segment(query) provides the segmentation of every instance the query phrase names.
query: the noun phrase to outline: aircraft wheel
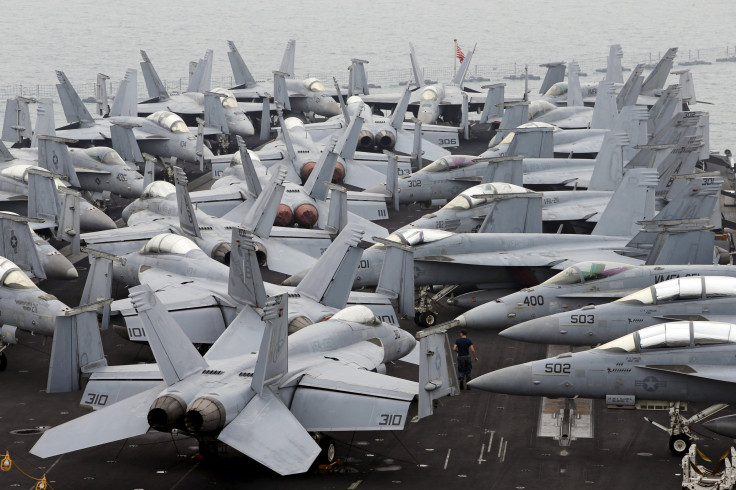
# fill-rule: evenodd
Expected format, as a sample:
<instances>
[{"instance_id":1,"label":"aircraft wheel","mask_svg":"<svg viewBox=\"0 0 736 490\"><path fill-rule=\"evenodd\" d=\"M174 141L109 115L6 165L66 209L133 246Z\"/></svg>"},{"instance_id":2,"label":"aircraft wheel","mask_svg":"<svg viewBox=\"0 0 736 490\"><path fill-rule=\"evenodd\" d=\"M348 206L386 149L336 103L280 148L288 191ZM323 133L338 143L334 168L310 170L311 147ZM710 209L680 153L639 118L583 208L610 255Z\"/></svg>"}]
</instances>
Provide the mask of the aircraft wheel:
<instances>
[{"instance_id":1,"label":"aircraft wheel","mask_svg":"<svg viewBox=\"0 0 736 490\"><path fill-rule=\"evenodd\" d=\"M325 436L320 439L319 444L321 451L317 458L319 464L332 464L336 459L336 445L334 439L327 436Z\"/></svg>"},{"instance_id":2,"label":"aircraft wheel","mask_svg":"<svg viewBox=\"0 0 736 490\"><path fill-rule=\"evenodd\" d=\"M428 311L421 314L419 318L420 322L420 325L428 327L434 326L436 324L437 312Z\"/></svg>"},{"instance_id":3,"label":"aircraft wheel","mask_svg":"<svg viewBox=\"0 0 736 490\"><path fill-rule=\"evenodd\" d=\"M0 353L0 372L4 371L6 369L7 365L7 358L5 354L6 353Z\"/></svg>"},{"instance_id":4,"label":"aircraft wheel","mask_svg":"<svg viewBox=\"0 0 736 490\"><path fill-rule=\"evenodd\" d=\"M416 312L414 316L414 321L416 325L422 326L420 321L421 313L417 312Z\"/></svg>"},{"instance_id":5,"label":"aircraft wheel","mask_svg":"<svg viewBox=\"0 0 736 490\"><path fill-rule=\"evenodd\" d=\"M687 436L683 434L678 434L670 437L669 444L669 448L673 456L683 457L688 451L691 444L691 439Z\"/></svg>"}]
</instances>

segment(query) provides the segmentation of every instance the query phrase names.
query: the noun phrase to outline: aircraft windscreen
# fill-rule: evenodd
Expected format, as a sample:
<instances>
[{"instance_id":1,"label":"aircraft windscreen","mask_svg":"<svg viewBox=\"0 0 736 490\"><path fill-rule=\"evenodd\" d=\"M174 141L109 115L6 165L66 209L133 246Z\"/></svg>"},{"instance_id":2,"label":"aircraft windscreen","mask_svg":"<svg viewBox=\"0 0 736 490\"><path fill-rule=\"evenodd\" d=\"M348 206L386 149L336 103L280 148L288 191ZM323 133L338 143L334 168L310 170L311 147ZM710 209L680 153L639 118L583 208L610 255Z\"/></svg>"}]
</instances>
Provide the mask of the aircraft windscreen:
<instances>
[{"instance_id":1,"label":"aircraft windscreen","mask_svg":"<svg viewBox=\"0 0 736 490\"><path fill-rule=\"evenodd\" d=\"M640 348L643 349L653 349L671 347L678 347L689 346L691 341L690 326L690 322L677 322L656 325L642 329L633 334L638 335Z\"/></svg>"},{"instance_id":2,"label":"aircraft windscreen","mask_svg":"<svg viewBox=\"0 0 736 490\"><path fill-rule=\"evenodd\" d=\"M230 166L233 167L242 165L242 159L240 151L236 151L231 157ZM248 149L247 151L252 161L256 167L262 162L256 153Z\"/></svg>"},{"instance_id":3,"label":"aircraft windscreen","mask_svg":"<svg viewBox=\"0 0 736 490\"><path fill-rule=\"evenodd\" d=\"M332 316L331 319L336 320L341 320L359 323L370 326L375 326L380 324L381 322L373 312L368 307L361 305L354 305L341 310Z\"/></svg>"},{"instance_id":4,"label":"aircraft windscreen","mask_svg":"<svg viewBox=\"0 0 736 490\"><path fill-rule=\"evenodd\" d=\"M394 233L388 236L386 240L391 240L397 242L413 246L418 244L429 243L443 239L454 235L453 233L442 230L432 229L411 229Z\"/></svg>"},{"instance_id":5,"label":"aircraft windscreen","mask_svg":"<svg viewBox=\"0 0 736 490\"><path fill-rule=\"evenodd\" d=\"M356 95L354 95L347 98L346 103L348 105L362 103L363 101L361 97Z\"/></svg>"},{"instance_id":6,"label":"aircraft windscreen","mask_svg":"<svg viewBox=\"0 0 736 490\"><path fill-rule=\"evenodd\" d=\"M654 296L652 287L648 287L638 291L629 295L623 297L615 301L616 302L635 305L650 305L654 304Z\"/></svg>"},{"instance_id":7,"label":"aircraft windscreen","mask_svg":"<svg viewBox=\"0 0 736 490\"><path fill-rule=\"evenodd\" d=\"M27 182L26 175L27 169L33 166L31 165L21 164L19 165L14 165L0 170L0 175L20 181L24 181Z\"/></svg>"},{"instance_id":8,"label":"aircraft windscreen","mask_svg":"<svg viewBox=\"0 0 736 490\"><path fill-rule=\"evenodd\" d=\"M547 113L557 108L558 107L546 100L539 99L531 102L528 108L528 114L529 120Z\"/></svg>"},{"instance_id":9,"label":"aircraft windscreen","mask_svg":"<svg viewBox=\"0 0 736 490\"><path fill-rule=\"evenodd\" d=\"M169 233L163 233L153 237L141 248L140 253L145 254L167 253L184 255L190 251L198 249L197 245L189 239L183 236Z\"/></svg>"},{"instance_id":10,"label":"aircraft windscreen","mask_svg":"<svg viewBox=\"0 0 736 490\"><path fill-rule=\"evenodd\" d=\"M308 89L312 92L323 92L325 91L325 87L322 82L318 80L315 80L310 83L309 82Z\"/></svg>"},{"instance_id":11,"label":"aircraft windscreen","mask_svg":"<svg viewBox=\"0 0 736 490\"><path fill-rule=\"evenodd\" d=\"M13 269L8 272L3 278L2 282L3 286L8 288L15 289L34 289L36 288L35 284L31 281L25 273L18 269Z\"/></svg>"},{"instance_id":12,"label":"aircraft windscreen","mask_svg":"<svg viewBox=\"0 0 736 490\"><path fill-rule=\"evenodd\" d=\"M558 82L550 87L544 95L547 96L558 97L566 94L568 90L568 86L566 82Z\"/></svg>"},{"instance_id":13,"label":"aircraft windscreen","mask_svg":"<svg viewBox=\"0 0 736 490\"><path fill-rule=\"evenodd\" d=\"M422 92L421 97L421 99L427 101L432 100L436 100L438 99L438 95L435 90L431 89L426 89Z\"/></svg>"},{"instance_id":14,"label":"aircraft windscreen","mask_svg":"<svg viewBox=\"0 0 736 490\"><path fill-rule=\"evenodd\" d=\"M305 127L303 121L302 122L299 118L293 117L289 117L284 120L284 126L289 130L293 128L298 127L304 128Z\"/></svg>"},{"instance_id":15,"label":"aircraft windscreen","mask_svg":"<svg viewBox=\"0 0 736 490\"><path fill-rule=\"evenodd\" d=\"M475 163L474 159L478 157L471 156L455 155L441 158L435 161L418 171L419 172L428 172L432 173L437 172L443 172L457 168L461 168L469 166Z\"/></svg>"},{"instance_id":16,"label":"aircraft windscreen","mask_svg":"<svg viewBox=\"0 0 736 490\"><path fill-rule=\"evenodd\" d=\"M168 182L162 181L154 181L146 187L141 195L141 199L157 198L161 197L165 197L171 194L176 192L174 185Z\"/></svg>"},{"instance_id":17,"label":"aircraft windscreen","mask_svg":"<svg viewBox=\"0 0 736 490\"><path fill-rule=\"evenodd\" d=\"M238 107L237 100L232 92L226 89L222 88L216 88L211 90L211 92L223 94L224 96L221 103L223 108L229 109L233 109Z\"/></svg>"},{"instance_id":18,"label":"aircraft windscreen","mask_svg":"<svg viewBox=\"0 0 736 490\"><path fill-rule=\"evenodd\" d=\"M181 117L176 114L169 111L157 111L146 117L148 119L160 126L174 133L189 133L189 129L181 118Z\"/></svg>"},{"instance_id":19,"label":"aircraft windscreen","mask_svg":"<svg viewBox=\"0 0 736 490\"><path fill-rule=\"evenodd\" d=\"M633 268L634 266L626 264L613 262L583 262L567 268L551 278L544 282L544 284L552 284L563 285L589 282L610 277Z\"/></svg>"},{"instance_id":20,"label":"aircraft windscreen","mask_svg":"<svg viewBox=\"0 0 736 490\"><path fill-rule=\"evenodd\" d=\"M613 352L636 352L636 345L634 337L635 334L629 334L604 344L595 349L605 350Z\"/></svg>"},{"instance_id":21,"label":"aircraft windscreen","mask_svg":"<svg viewBox=\"0 0 736 490\"><path fill-rule=\"evenodd\" d=\"M112 165L125 165L124 161L116 151L110 148L102 147L92 147L84 150L87 155L100 163Z\"/></svg>"},{"instance_id":22,"label":"aircraft windscreen","mask_svg":"<svg viewBox=\"0 0 736 490\"><path fill-rule=\"evenodd\" d=\"M502 183L489 183L477 185L465 190L443 207L443 209L454 210L461 210L473 208L488 202L493 199L493 195L519 193L527 193L531 191L522 187L511 184ZM477 197L481 195L490 195L487 197Z\"/></svg>"}]
</instances>

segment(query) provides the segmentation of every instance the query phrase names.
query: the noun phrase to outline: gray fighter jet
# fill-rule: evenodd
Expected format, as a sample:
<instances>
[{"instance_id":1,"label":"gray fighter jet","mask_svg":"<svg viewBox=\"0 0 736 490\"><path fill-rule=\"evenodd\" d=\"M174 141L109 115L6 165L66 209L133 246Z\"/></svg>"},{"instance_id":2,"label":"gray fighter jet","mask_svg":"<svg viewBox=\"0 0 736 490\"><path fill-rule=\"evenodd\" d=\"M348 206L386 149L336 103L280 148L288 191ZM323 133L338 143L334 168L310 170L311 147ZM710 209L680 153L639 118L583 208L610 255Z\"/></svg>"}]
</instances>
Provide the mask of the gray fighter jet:
<instances>
[{"instance_id":1,"label":"gray fighter jet","mask_svg":"<svg viewBox=\"0 0 736 490\"><path fill-rule=\"evenodd\" d=\"M671 279L640 290L607 304L592 305L527 321L506 329L499 334L505 337L528 342L573 345L595 345L607 342L644 327L667 321L682 320L717 321L730 321L736 312L736 277L710 276L697 276Z\"/></svg>"},{"instance_id":2,"label":"gray fighter jet","mask_svg":"<svg viewBox=\"0 0 736 490\"><path fill-rule=\"evenodd\" d=\"M481 110L486 102L486 96L464 86L464 81L474 53L475 47L467 53L460 67L451 82L426 84L420 67L417 61L413 45L410 43L410 58L415 81L420 88L413 93L409 102L409 107L422 124L435 124L439 120L458 126L466 123L468 111ZM362 99L373 108L391 110L401 98L402 94L381 94L362 95Z\"/></svg>"},{"instance_id":3,"label":"gray fighter jet","mask_svg":"<svg viewBox=\"0 0 736 490\"><path fill-rule=\"evenodd\" d=\"M188 239L177 235L163 234L153 238L140 251L124 255L120 264L115 264L114 277L128 285L145 284L157 291L158 298L171 313L194 344L213 344L228 326L237 323L248 323L253 327L260 323L255 309L261 308L265 295L291 293L291 305L288 324L290 333L328 318L347 305L361 304L367 306L386 323L399 324L390 300L398 298L399 313L413 315L413 285L406 273L412 268L411 251L401 246L392 246L376 293L351 292L350 287L356 274L361 252L358 246L363 233L352 227L346 227L325 252L301 284L295 288L262 282L257 253L250 234L242 229L233 229L231 268L210 259ZM112 303L112 314L124 320L125 329L116 329L122 336L134 341L147 341L146 335L135 310L126 298ZM258 345L241 345L243 349L256 350Z\"/></svg>"},{"instance_id":4,"label":"gray fighter jet","mask_svg":"<svg viewBox=\"0 0 736 490\"><path fill-rule=\"evenodd\" d=\"M293 79L294 75L295 40L289 40L279 71L287 77L284 83L285 92L281 92L275 85L269 86L262 82L257 82L253 77L236 47L232 41L228 41L229 49L228 55L237 86L231 88L230 92L240 101L261 101L278 95L285 108L292 112L300 114L314 114L329 117L340 115L340 105L326 92L324 84L316 78L309 78L302 80Z\"/></svg>"},{"instance_id":5,"label":"gray fighter jet","mask_svg":"<svg viewBox=\"0 0 736 490\"><path fill-rule=\"evenodd\" d=\"M186 176L179 167L175 167L175 185L162 181L156 181L148 185L140 198L127 206L122 213L123 219L128 223L128 227L109 232L84 233L82 239L88 246L116 255L120 255L139 249L151 238L161 233L176 233L189 237L208 255L223 263L229 263L231 229L241 224L252 230L257 237L262 264L282 273L294 273L304 268L304 263L313 264L331 242L331 235L328 231L280 227L272 227L284 188L280 185L284 178L285 171L274 172L268 189L264 189L256 202L245 202L222 218L212 217L194 208L188 193Z\"/></svg>"},{"instance_id":6,"label":"gray fighter jet","mask_svg":"<svg viewBox=\"0 0 736 490\"><path fill-rule=\"evenodd\" d=\"M245 325L231 326L203 358L160 303L150 288L140 286L131 290L131 298L147 330L152 333L149 342L159 366L119 366L107 373L103 370L90 381L107 397L109 406L47 431L31 450L34 455L44 458L144 434L150 429L169 432L175 429L198 438L203 449L209 444L225 443L282 475L306 472L320 454L330 462L335 458L335 444L321 431L399 430L404 427L410 402L419 394L420 416L431 414L432 399L449 394L451 363L445 354L449 345L445 334L439 349L429 351L430 343L422 343L423 385L370 371L410 353L416 342L411 335L397 327L383 323L365 306L353 306L340 311L329 320L305 328L287 337L288 294L269 299L261 314L268 327L255 333ZM258 353L237 347L245 337L260 337ZM118 402L120 386L138 386L138 393ZM429 373L438 373L438 378L427 378Z\"/></svg>"},{"instance_id":7,"label":"gray fighter jet","mask_svg":"<svg viewBox=\"0 0 736 490\"><path fill-rule=\"evenodd\" d=\"M141 151L164 158L174 157L184 161L195 163L212 158L212 153L203 143L203 139L192 133L180 116L170 111L158 111L145 118L137 116L137 76L135 70L129 69L120 85L108 118L98 119L93 118L64 74L60 71L56 73L60 82L57 87L68 125L56 129L56 135L63 138L93 143L111 140L114 125L132 128Z\"/></svg>"},{"instance_id":8,"label":"gray fighter jet","mask_svg":"<svg viewBox=\"0 0 736 490\"><path fill-rule=\"evenodd\" d=\"M99 339L97 310L110 304L110 289L106 277L113 271L107 257L90 256L91 266L82 296L80 308L70 308L55 297L38 288L18 266L10 260L0 256L0 307L3 313L3 324L0 328L0 371L5 370L8 362L5 351L9 346L18 343L17 330L53 338L49 371L46 389L48 393L79 390L79 373L107 365ZM16 256L24 256L30 260L35 251L24 246L25 251L20 251Z\"/></svg>"},{"instance_id":9,"label":"gray fighter jet","mask_svg":"<svg viewBox=\"0 0 736 490\"><path fill-rule=\"evenodd\" d=\"M225 118L217 122L222 125L223 133L235 136L247 137L255 134L253 124L245 113L239 106L233 93L226 89L220 88L211 89L210 85L212 66L212 50L208 50L202 60L198 63L195 71L185 92L175 95L169 94L154 68L146 52L141 50L142 59L141 68L150 99L138 103L137 109L140 116L146 116L159 111L169 111L189 118L189 124L196 124L196 117L204 118L206 126L215 126L215 118ZM216 95L211 100L206 96L209 92Z\"/></svg>"},{"instance_id":10,"label":"gray fighter jet","mask_svg":"<svg viewBox=\"0 0 736 490\"><path fill-rule=\"evenodd\" d=\"M508 367L479 376L468 383L471 387L498 393L569 398L602 398L612 405L633 407L639 402L650 400L681 402L712 402L717 404L688 419L680 415L678 405L671 408L670 428L650 421L670 434L669 446L673 454L681 456L686 452L691 440L697 437L691 430L690 424L725 407L724 403L736 402L735 391L728 389L734 378L734 343L736 339L736 325L716 322L695 321L664 323L644 328L588 351L563 354L555 357Z\"/></svg>"},{"instance_id":11,"label":"gray fighter jet","mask_svg":"<svg viewBox=\"0 0 736 490\"><path fill-rule=\"evenodd\" d=\"M520 323L565 311L575 310L590 305L599 305L628 295L644 288L672 279L694 276L727 276L736 277L736 268L722 265L634 265L617 262L589 261L570 266L537 286L532 286L499 298L496 291L476 291L453 298L451 303L463 308L472 308L456 318L460 327L500 330Z\"/></svg>"}]
</instances>

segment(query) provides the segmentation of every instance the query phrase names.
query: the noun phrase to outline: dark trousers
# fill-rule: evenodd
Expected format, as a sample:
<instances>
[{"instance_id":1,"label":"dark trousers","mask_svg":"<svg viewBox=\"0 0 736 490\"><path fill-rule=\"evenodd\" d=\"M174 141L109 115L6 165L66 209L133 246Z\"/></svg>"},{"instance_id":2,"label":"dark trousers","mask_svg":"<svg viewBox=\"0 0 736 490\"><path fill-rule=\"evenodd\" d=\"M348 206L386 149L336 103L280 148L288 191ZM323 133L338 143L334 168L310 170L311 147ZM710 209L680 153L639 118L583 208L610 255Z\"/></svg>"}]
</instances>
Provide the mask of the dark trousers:
<instances>
[{"instance_id":1,"label":"dark trousers","mask_svg":"<svg viewBox=\"0 0 736 490\"><path fill-rule=\"evenodd\" d=\"M458 379L463 380L463 378L466 382L471 380L471 372L472 368L471 355L465 356L458 356Z\"/></svg>"}]
</instances>

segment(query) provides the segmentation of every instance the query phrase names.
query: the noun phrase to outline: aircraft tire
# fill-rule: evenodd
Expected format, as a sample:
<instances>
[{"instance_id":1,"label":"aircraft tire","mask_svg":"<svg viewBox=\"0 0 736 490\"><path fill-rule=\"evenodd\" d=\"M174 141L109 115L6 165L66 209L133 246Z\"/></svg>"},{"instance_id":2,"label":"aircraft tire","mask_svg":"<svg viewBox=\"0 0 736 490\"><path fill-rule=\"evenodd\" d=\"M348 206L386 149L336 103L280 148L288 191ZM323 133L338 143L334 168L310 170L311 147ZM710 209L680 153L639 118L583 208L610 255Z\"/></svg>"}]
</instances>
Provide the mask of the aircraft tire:
<instances>
[{"instance_id":1,"label":"aircraft tire","mask_svg":"<svg viewBox=\"0 0 736 490\"><path fill-rule=\"evenodd\" d=\"M669 448L673 456L680 457L684 456L688 451L691 444L691 439L687 436L683 434L676 435L671 435L669 442Z\"/></svg>"},{"instance_id":2,"label":"aircraft tire","mask_svg":"<svg viewBox=\"0 0 736 490\"><path fill-rule=\"evenodd\" d=\"M4 354L6 353L0 353L0 372L4 371L6 368L8 363L7 360L7 356Z\"/></svg>"},{"instance_id":3,"label":"aircraft tire","mask_svg":"<svg viewBox=\"0 0 736 490\"><path fill-rule=\"evenodd\" d=\"M332 464L336 459L336 444L334 439L327 436L323 436L320 440L318 444L320 446L321 450L317 458L318 464Z\"/></svg>"},{"instance_id":4,"label":"aircraft tire","mask_svg":"<svg viewBox=\"0 0 736 490\"><path fill-rule=\"evenodd\" d=\"M437 314L436 312L428 311L420 314L419 321L420 325L426 327L430 327L436 325Z\"/></svg>"}]
</instances>

